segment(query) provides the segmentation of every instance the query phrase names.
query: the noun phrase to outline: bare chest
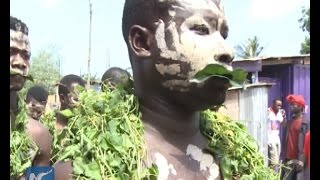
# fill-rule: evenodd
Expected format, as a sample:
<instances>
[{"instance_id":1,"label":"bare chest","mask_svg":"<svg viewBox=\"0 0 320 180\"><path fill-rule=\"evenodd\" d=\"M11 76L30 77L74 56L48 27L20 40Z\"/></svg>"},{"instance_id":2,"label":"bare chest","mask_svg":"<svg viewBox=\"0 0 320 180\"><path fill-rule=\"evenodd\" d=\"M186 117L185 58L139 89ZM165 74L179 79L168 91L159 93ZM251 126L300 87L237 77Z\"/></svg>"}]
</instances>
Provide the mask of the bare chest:
<instances>
[{"instance_id":1,"label":"bare chest","mask_svg":"<svg viewBox=\"0 0 320 180\"><path fill-rule=\"evenodd\" d=\"M218 163L211 154L206 151L201 143L192 142L188 143L173 143L162 139L157 137L149 137L147 142L148 154L148 165L156 164L159 172L158 180L218 180L220 179L220 173Z\"/></svg>"}]
</instances>

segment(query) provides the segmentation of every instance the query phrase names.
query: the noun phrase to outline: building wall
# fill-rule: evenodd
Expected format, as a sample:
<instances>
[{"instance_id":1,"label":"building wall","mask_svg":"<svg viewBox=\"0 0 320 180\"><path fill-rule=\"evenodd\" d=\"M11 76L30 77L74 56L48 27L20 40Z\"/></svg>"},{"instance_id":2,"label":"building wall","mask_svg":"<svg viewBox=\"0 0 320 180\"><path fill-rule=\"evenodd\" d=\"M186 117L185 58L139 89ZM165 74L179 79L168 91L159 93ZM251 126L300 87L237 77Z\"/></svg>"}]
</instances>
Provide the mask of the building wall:
<instances>
[{"instance_id":1,"label":"building wall","mask_svg":"<svg viewBox=\"0 0 320 180\"><path fill-rule=\"evenodd\" d=\"M271 106L271 103L274 97L279 96L282 98L283 103L283 107L287 113L287 117L290 117L290 113L289 104L286 102L285 97L290 94L299 94L303 95L305 99L308 106L308 113L306 114L306 118L310 118L310 65L293 65L289 64L289 65L265 66L262 68L262 72L259 72L260 80L267 82L274 82L278 83L274 86L280 86L276 92L271 90L276 88L271 88L269 92L270 96L269 97L269 106Z\"/></svg>"},{"instance_id":2,"label":"building wall","mask_svg":"<svg viewBox=\"0 0 320 180\"><path fill-rule=\"evenodd\" d=\"M277 83L272 87L270 88L268 93L269 95L268 101L268 105L271 106L272 104L273 99L277 97L281 98L283 102L283 109L285 109L288 117L290 116L290 112L289 105L286 101L286 96L292 93L293 89L293 80L292 75L293 77L292 65L278 65L274 66L263 66L262 68L262 72L259 72L259 77L260 81L262 81L270 83Z\"/></svg>"},{"instance_id":3,"label":"building wall","mask_svg":"<svg viewBox=\"0 0 320 180\"><path fill-rule=\"evenodd\" d=\"M246 126L251 134L257 141L260 148L260 152L264 155L266 164L268 162L267 159L268 155L267 136L268 129L267 128L267 119L268 97L268 86L258 86L260 87L249 88L244 91L239 91L239 105L240 119Z\"/></svg>"},{"instance_id":4,"label":"building wall","mask_svg":"<svg viewBox=\"0 0 320 180\"><path fill-rule=\"evenodd\" d=\"M220 112L225 114L231 117L235 120L239 120L239 90L229 90L227 93L225 103L224 102L225 108L220 108L219 111Z\"/></svg>"},{"instance_id":5,"label":"building wall","mask_svg":"<svg viewBox=\"0 0 320 180\"><path fill-rule=\"evenodd\" d=\"M303 95L306 101L306 110L305 117L306 119L310 119L310 65L294 65L293 68L293 93L295 94L299 94Z\"/></svg>"}]
</instances>

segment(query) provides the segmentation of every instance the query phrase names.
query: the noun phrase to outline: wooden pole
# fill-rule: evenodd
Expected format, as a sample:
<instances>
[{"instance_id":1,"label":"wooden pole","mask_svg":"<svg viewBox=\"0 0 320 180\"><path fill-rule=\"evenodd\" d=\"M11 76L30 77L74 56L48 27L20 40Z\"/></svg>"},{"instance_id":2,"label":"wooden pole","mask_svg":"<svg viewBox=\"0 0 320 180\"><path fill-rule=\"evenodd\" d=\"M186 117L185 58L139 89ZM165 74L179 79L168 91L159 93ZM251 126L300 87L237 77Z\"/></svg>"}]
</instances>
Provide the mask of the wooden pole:
<instances>
[{"instance_id":1,"label":"wooden pole","mask_svg":"<svg viewBox=\"0 0 320 180\"><path fill-rule=\"evenodd\" d=\"M90 71L91 55L91 34L92 18L92 7L91 0L89 0L90 17L89 32L89 45L88 60L88 76L87 83L88 87L90 87L90 83L91 75Z\"/></svg>"}]
</instances>

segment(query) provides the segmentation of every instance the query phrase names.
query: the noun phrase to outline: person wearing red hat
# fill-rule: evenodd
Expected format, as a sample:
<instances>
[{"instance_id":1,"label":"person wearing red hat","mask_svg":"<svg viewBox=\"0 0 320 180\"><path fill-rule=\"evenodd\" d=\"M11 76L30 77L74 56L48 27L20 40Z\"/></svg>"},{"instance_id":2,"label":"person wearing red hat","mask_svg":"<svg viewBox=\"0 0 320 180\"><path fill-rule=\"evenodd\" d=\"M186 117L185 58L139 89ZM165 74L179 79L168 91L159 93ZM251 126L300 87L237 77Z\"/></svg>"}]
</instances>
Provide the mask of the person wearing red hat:
<instances>
[{"instance_id":1,"label":"person wearing red hat","mask_svg":"<svg viewBox=\"0 0 320 180\"><path fill-rule=\"evenodd\" d=\"M286 97L287 102L290 104L290 108L292 116L292 120L289 121L287 125L287 131L285 144L285 162L288 167L292 168L285 179L287 180L293 180L304 179L302 174L304 167L304 157L303 152L304 138L309 128L308 122L303 118L303 114L305 106L305 101L302 95L295 95L293 94Z\"/></svg>"}]
</instances>

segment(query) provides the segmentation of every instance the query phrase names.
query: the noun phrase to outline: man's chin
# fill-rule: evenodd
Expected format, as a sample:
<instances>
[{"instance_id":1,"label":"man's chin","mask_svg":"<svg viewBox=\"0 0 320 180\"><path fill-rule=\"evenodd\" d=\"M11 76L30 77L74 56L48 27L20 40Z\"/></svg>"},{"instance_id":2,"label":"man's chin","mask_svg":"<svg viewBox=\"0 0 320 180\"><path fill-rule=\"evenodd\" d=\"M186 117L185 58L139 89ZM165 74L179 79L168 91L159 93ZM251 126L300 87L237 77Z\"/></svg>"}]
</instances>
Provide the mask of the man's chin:
<instances>
[{"instance_id":1,"label":"man's chin","mask_svg":"<svg viewBox=\"0 0 320 180\"><path fill-rule=\"evenodd\" d=\"M194 105L193 109L200 111L206 110L214 106L221 105L225 102L225 97L226 99L225 93L224 95L222 94L217 95L219 96L205 98L199 98L199 99L196 104L195 102ZM202 99L202 101L200 100Z\"/></svg>"},{"instance_id":2,"label":"man's chin","mask_svg":"<svg viewBox=\"0 0 320 180\"><path fill-rule=\"evenodd\" d=\"M25 83L21 84L10 85L10 91L20 91L24 86L24 84Z\"/></svg>"},{"instance_id":3,"label":"man's chin","mask_svg":"<svg viewBox=\"0 0 320 180\"><path fill-rule=\"evenodd\" d=\"M175 93L172 97L172 99L182 106L183 106L187 109L194 111L202 111L210 108L214 106L221 105L225 102L226 96L226 90L221 90L223 91L214 91L211 93L204 92L198 91L181 92Z\"/></svg>"},{"instance_id":4,"label":"man's chin","mask_svg":"<svg viewBox=\"0 0 320 180\"><path fill-rule=\"evenodd\" d=\"M10 90L16 91L20 91L23 88L26 81L26 78L25 78L21 76L10 76Z\"/></svg>"}]
</instances>

